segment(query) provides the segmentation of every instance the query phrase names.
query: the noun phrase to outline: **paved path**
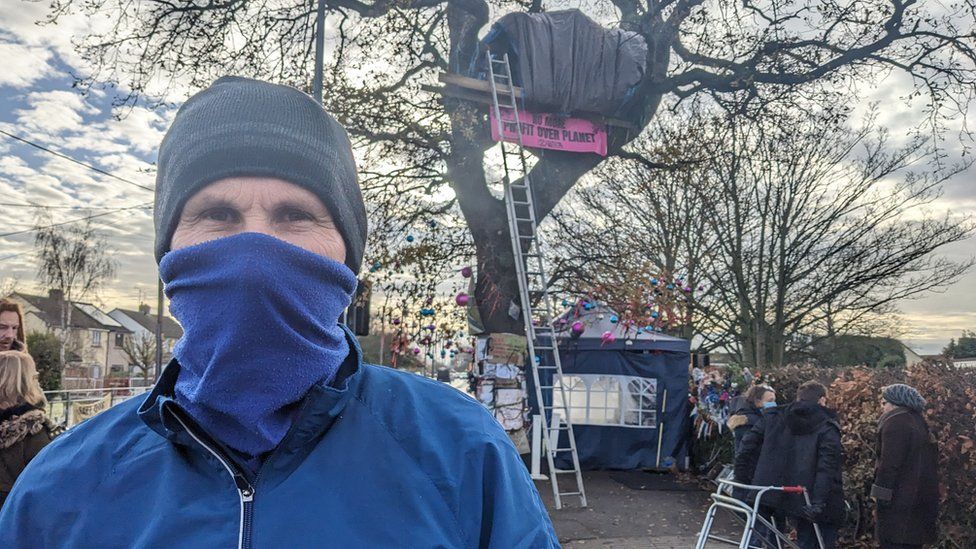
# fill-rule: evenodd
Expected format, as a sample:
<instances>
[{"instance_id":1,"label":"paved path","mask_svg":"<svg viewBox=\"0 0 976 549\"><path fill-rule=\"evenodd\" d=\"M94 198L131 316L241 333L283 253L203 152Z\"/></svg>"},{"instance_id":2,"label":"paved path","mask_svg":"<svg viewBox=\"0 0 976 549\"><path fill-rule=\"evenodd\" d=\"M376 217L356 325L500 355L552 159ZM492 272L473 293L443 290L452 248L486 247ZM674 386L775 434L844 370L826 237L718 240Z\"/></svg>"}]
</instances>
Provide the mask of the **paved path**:
<instances>
[{"instance_id":1,"label":"paved path","mask_svg":"<svg viewBox=\"0 0 976 549\"><path fill-rule=\"evenodd\" d=\"M537 486L548 509L561 544L569 549L609 548L622 549L692 549L709 503L708 493L692 484L680 483L671 476L637 471L622 472L594 471L583 474L589 505L586 509L578 508L578 498L573 498L560 510L553 510L551 487L547 481L537 481ZM719 520L715 531L729 532L730 522Z\"/></svg>"}]
</instances>

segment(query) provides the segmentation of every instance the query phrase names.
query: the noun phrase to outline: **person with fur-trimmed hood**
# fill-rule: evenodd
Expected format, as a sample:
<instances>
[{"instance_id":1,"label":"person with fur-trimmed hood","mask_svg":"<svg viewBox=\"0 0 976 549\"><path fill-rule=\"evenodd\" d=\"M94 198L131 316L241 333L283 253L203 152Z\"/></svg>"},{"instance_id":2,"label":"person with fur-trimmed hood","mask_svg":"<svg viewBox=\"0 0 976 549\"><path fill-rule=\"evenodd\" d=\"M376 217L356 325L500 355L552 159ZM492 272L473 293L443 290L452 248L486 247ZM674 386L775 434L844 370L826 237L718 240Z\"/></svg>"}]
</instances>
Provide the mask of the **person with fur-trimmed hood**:
<instances>
[{"instance_id":1,"label":"person with fur-trimmed hood","mask_svg":"<svg viewBox=\"0 0 976 549\"><path fill-rule=\"evenodd\" d=\"M777 407L775 390L768 386L758 384L752 386L744 395L735 398L730 406L730 416L725 425L734 432L734 449L736 454L740 451L743 438L759 420L765 410Z\"/></svg>"},{"instance_id":2,"label":"person with fur-trimmed hood","mask_svg":"<svg viewBox=\"0 0 976 549\"><path fill-rule=\"evenodd\" d=\"M825 549L835 548L838 529L844 518L841 431L834 412L825 407L827 391L823 384L809 380L798 388L795 403L767 410L749 433L743 438L742 446L735 460L735 479L741 483L765 486L804 486L809 493L811 505L806 505L802 494L790 494L779 492L768 492L762 500L776 516L787 516L794 522L797 532L797 544L804 549L819 547L813 526L815 521L820 527Z\"/></svg>"},{"instance_id":3,"label":"person with fur-trimmed hood","mask_svg":"<svg viewBox=\"0 0 976 549\"><path fill-rule=\"evenodd\" d=\"M16 480L32 459L51 441L53 428L45 413L46 401L37 379L37 373L34 361L29 354L17 351L0 351L0 507L1 509Z\"/></svg>"},{"instance_id":4,"label":"person with fur-trimmed hood","mask_svg":"<svg viewBox=\"0 0 976 549\"><path fill-rule=\"evenodd\" d=\"M877 501L876 535L882 549L914 549L937 541L937 520L939 512L938 446L923 416L926 401L915 388L902 384L893 384L882 389L883 413L879 419L878 454L875 479L870 495Z\"/></svg>"}]
</instances>

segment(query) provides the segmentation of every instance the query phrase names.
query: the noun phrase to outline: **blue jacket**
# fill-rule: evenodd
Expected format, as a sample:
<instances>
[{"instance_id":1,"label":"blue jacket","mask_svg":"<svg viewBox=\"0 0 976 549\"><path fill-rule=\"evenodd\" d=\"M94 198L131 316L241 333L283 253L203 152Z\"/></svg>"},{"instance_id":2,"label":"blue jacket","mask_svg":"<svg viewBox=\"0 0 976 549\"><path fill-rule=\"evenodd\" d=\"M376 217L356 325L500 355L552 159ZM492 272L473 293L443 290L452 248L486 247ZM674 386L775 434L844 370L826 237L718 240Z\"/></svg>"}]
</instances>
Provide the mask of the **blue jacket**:
<instances>
[{"instance_id":1,"label":"blue jacket","mask_svg":"<svg viewBox=\"0 0 976 549\"><path fill-rule=\"evenodd\" d=\"M147 399L131 399L64 433L39 454L21 475L0 514L0 548L133 547L377 548L390 547L455 548L540 548L559 547L550 520L516 450L493 417L478 402L436 381L361 362L361 352L350 336L352 351L331 386L315 385L299 406L289 433L254 474L196 426L170 397L180 364L172 361Z\"/></svg>"}]
</instances>

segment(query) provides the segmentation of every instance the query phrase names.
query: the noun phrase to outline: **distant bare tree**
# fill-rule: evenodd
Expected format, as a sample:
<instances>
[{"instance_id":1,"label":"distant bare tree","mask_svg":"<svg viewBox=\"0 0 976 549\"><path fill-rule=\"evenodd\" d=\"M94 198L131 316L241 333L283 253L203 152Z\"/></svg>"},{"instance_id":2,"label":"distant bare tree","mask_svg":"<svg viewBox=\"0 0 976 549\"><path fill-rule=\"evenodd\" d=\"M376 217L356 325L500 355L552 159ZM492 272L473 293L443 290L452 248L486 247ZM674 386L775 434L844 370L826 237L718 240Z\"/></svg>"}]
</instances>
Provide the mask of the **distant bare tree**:
<instances>
[{"instance_id":1,"label":"distant bare tree","mask_svg":"<svg viewBox=\"0 0 976 549\"><path fill-rule=\"evenodd\" d=\"M60 323L58 336L61 342L60 357L61 364L66 364L66 356L72 312L71 304L93 295L115 275L116 263L110 256L110 250L105 239L97 233L89 217L81 222L69 224L53 224L48 216L40 214L36 223L35 246L37 250L39 280L46 288L58 291L61 297Z\"/></svg>"},{"instance_id":2,"label":"distant bare tree","mask_svg":"<svg viewBox=\"0 0 976 549\"><path fill-rule=\"evenodd\" d=\"M970 165L939 167L936 148L926 138L916 138L902 147L892 146L888 134L870 119L857 128L850 127L843 112L804 113L788 112L756 122L743 117L692 116L673 123L687 128L685 150L709 151L707 161L691 162L678 170L654 168L655 163L672 161L658 140L637 142L638 157L621 161L628 166L606 173L600 181L573 194L557 217L564 234L560 256L603 279L614 269L627 273L627 265L651 261L656 267L682 270L707 289L694 294L694 313L707 345L727 345L737 352L744 363L761 367L786 361L789 352L811 347L822 337L865 332L898 301L948 286L972 265L972 260L958 263L933 255L941 246L966 239L974 230L971 218L926 214L923 208L939 197L942 182ZM622 284L646 284L646 277L630 275ZM574 227L573 218L584 219L583 230Z\"/></svg>"},{"instance_id":3,"label":"distant bare tree","mask_svg":"<svg viewBox=\"0 0 976 549\"><path fill-rule=\"evenodd\" d=\"M141 335L126 335L123 341L122 350L129 360L130 364L140 374L143 381L147 383L151 377L156 361L156 344L154 335L148 332Z\"/></svg>"},{"instance_id":4,"label":"distant bare tree","mask_svg":"<svg viewBox=\"0 0 976 549\"><path fill-rule=\"evenodd\" d=\"M11 277L5 277L2 279L0 279L0 298L7 296L17 291L19 284L19 279Z\"/></svg>"}]
</instances>

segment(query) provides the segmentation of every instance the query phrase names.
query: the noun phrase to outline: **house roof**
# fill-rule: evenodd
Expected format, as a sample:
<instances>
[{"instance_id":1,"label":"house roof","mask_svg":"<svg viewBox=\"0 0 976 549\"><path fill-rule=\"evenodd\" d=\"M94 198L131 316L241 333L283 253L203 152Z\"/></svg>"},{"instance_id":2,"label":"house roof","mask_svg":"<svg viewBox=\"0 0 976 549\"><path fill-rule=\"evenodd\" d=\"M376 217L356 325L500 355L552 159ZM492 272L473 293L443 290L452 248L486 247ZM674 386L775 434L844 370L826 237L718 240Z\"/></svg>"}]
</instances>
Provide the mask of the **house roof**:
<instances>
[{"instance_id":1,"label":"house roof","mask_svg":"<svg viewBox=\"0 0 976 549\"><path fill-rule=\"evenodd\" d=\"M152 314L147 314L140 311L136 311L117 308L113 312L117 311L125 315L150 332L155 334L157 323L157 316ZM178 339L182 337L183 331L181 327L175 320L168 316L164 316L162 326L162 334L165 339Z\"/></svg>"},{"instance_id":2,"label":"house roof","mask_svg":"<svg viewBox=\"0 0 976 549\"><path fill-rule=\"evenodd\" d=\"M122 326L92 304L77 302L73 302L69 327L85 329L99 329L117 332L129 333L130 331ZM15 293L14 295L24 300L36 309L35 313L43 322L52 327L60 326L61 305L59 300L51 297L39 296L20 293Z\"/></svg>"}]
</instances>

